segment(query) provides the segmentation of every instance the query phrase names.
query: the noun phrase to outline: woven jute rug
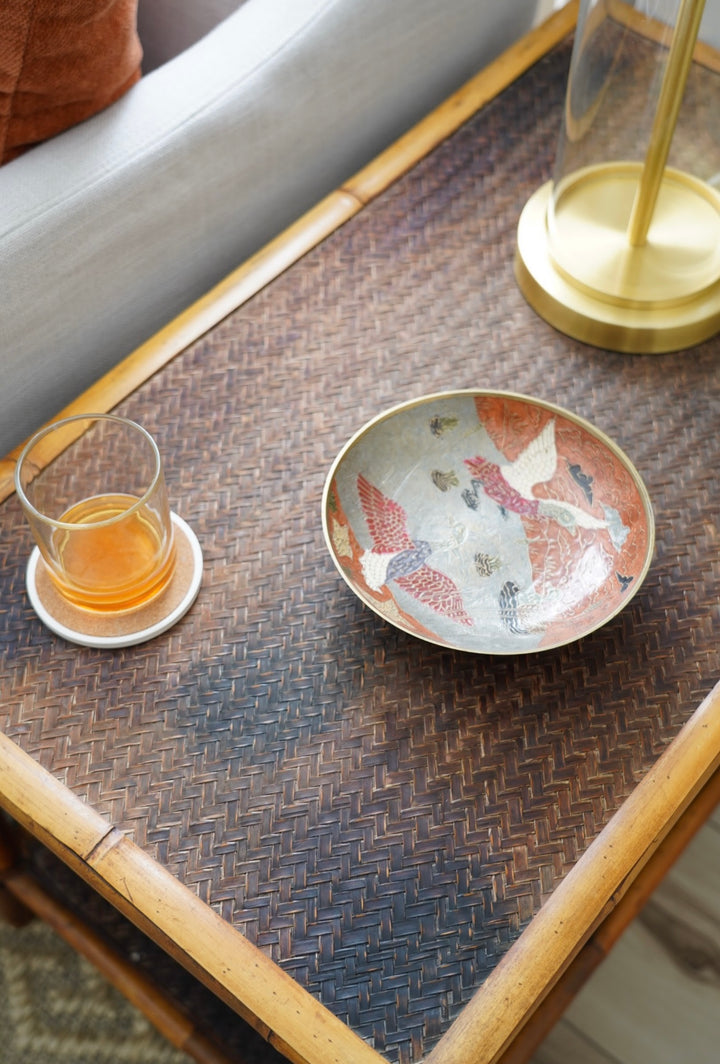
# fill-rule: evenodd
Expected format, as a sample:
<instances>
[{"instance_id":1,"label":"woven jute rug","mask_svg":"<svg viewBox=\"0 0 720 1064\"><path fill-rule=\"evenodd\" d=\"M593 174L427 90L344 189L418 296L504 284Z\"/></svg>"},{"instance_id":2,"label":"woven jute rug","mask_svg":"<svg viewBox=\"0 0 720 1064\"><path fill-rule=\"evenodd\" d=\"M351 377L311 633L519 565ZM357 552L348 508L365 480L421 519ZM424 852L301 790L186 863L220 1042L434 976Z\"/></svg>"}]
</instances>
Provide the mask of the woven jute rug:
<instances>
[{"instance_id":1,"label":"woven jute rug","mask_svg":"<svg viewBox=\"0 0 720 1064\"><path fill-rule=\"evenodd\" d=\"M21 929L0 923L0 1063L5 1064L187 1064L189 1058L169 1044L143 1016L83 958L76 953L51 929L38 920Z\"/></svg>"},{"instance_id":2,"label":"woven jute rug","mask_svg":"<svg viewBox=\"0 0 720 1064\"><path fill-rule=\"evenodd\" d=\"M20 930L0 923L0 1064L145 1064L189 1064L192 1057L175 1049L97 970L38 919ZM24 870L41 890L70 914L82 914L83 924L120 960L131 966L141 978L150 983L189 1022L197 1036L209 1043L214 1061L223 1057L234 1064L286 1064L285 1058L227 1006L141 932L56 857L29 836L24 836L21 861Z\"/></svg>"}]
</instances>

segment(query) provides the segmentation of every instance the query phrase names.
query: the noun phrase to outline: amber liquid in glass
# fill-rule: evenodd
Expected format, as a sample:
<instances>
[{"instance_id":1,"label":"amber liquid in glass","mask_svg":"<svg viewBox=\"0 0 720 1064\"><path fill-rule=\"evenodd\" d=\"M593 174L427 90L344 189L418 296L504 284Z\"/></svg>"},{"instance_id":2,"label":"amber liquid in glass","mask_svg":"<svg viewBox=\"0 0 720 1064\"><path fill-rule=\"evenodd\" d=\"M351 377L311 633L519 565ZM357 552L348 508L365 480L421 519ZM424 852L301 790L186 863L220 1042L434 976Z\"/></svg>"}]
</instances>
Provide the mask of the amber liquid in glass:
<instances>
[{"instance_id":1,"label":"amber liquid in glass","mask_svg":"<svg viewBox=\"0 0 720 1064\"><path fill-rule=\"evenodd\" d=\"M147 507L141 506L129 512L138 502L137 497L123 494L109 494L91 497L76 504L63 514L62 521L78 527L57 530L56 550L61 562L61 572L54 571L53 575L63 595L78 606L105 612L133 609L146 603L164 589L172 575L175 559L173 546L164 536L159 516ZM125 518L101 525L95 524L119 517L125 513Z\"/></svg>"}]
</instances>

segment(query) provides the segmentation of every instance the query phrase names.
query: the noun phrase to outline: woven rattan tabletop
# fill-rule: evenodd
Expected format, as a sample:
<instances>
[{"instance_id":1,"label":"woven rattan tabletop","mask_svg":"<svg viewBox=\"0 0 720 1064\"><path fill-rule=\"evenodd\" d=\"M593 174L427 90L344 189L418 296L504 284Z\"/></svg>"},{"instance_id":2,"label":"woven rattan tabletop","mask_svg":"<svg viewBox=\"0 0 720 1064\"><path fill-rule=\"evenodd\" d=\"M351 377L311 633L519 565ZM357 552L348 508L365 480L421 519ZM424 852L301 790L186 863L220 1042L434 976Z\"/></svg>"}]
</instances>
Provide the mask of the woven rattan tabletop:
<instances>
[{"instance_id":1,"label":"woven rattan tabletop","mask_svg":"<svg viewBox=\"0 0 720 1064\"><path fill-rule=\"evenodd\" d=\"M512 276L516 226L524 202L551 173L569 62L569 43L562 43L369 206L143 385L118 408L153 432L163 452L172 504L196 531L205 553L204 582L194 608L172 631L145 645L112 652L70 646L49 633L34 616L24 593L24 569L32 543L14 496L0 510L2 729L6 736L135 843L389 1060L416 1061L427 1054L709 693L719 673L717 469L720 465L720 339L670 356L628 356L592 349L552 331L525 303ZM507 389L558 403L591 421L623 448L647 484L656 516L656 553L644 584L625 610L598 631L561 649L504 658L449 651L402 633L365 608L341 580L324 545L320 505L325 476L337 452L367 419L408 398L460 387Z\"/></svg>"}]
</instances>

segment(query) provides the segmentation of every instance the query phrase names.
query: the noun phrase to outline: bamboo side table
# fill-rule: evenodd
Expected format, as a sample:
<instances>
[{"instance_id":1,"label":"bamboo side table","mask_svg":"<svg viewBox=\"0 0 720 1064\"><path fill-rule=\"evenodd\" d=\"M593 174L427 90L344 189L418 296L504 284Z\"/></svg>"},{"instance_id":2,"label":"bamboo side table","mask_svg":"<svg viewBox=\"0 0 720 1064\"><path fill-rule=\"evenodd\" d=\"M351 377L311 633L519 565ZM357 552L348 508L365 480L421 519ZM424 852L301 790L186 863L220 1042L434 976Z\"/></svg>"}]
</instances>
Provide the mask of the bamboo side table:
<instances>
[{"instance_id":1,"label":"bamboo side table","mask_svg":"<svg viewBox=\"0 0 720 1064\"><path fill-rule=\"evenodd\" d=\"M549 169L566 77L573 6L524 39L400 142L85 394L65 413L115 408L144 423L160 440L175 506L199 533L207 560L203 588L192 612L164 638L117 653L76 649L50 636L33 616L22 589L30 539L10 489L13 455L7 459L0 522L2 705L0 712L0 805L296 1062L486 1064L528 1049L520 1034L555 986L567 993L576 972L613 939L605 917L636 907L656 872L672 858L712 802L720 750L720 690L712 687L720 663L714 633L718 594L714 471L718 464L716 338L690 354L632 359L591 350L553 332L522 302L511 273L518 210ZM499 387L552 399L592 420L624 447L644 476L657 512L657 555L645 584L622 614L581 642L550 652L506 659L451 653L407 637L368 613L340 582L323 546L318 501L328 464L353 431L396 400L444 388Z\"/></svg>"}]
</instances>

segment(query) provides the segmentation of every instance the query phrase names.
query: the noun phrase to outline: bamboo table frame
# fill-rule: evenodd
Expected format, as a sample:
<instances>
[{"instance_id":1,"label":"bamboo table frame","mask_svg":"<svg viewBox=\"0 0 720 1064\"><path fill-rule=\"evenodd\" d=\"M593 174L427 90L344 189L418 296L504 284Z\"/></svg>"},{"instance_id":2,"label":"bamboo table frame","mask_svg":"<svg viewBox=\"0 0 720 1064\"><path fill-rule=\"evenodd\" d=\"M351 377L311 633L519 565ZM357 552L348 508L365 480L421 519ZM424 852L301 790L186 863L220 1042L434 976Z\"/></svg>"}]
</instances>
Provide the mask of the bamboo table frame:
<instances>
[{"instance_id":1,"label":"bamboo table frame","mask_svg":"<svg viewBox=\"0 0 720 1064\"><path fill-rule=\"evenodd\" d=\"M383 1058L181 883L4 735L0 735L0 805L232 1006L288 1058L298 1064L382 1064ZM709 781L720 764L720 686L713 690L569 873L428 1056L426 1064L490 1064L505 1055L508 1061L523 1028L591 939L597 943L605 918L633 893L633 885L645 868ZM171 359L369 203L570 31L577 9L573 3L520 42L381 157L349 181L72 404L64 414L111 409ZM0 500L11 491L15 453L0 463Z\"/></svg>"}]
</instances>

